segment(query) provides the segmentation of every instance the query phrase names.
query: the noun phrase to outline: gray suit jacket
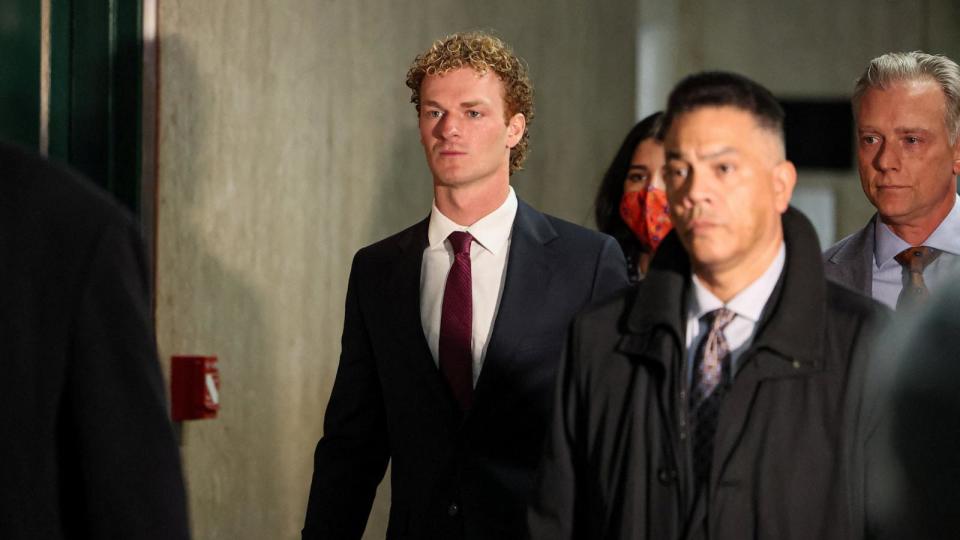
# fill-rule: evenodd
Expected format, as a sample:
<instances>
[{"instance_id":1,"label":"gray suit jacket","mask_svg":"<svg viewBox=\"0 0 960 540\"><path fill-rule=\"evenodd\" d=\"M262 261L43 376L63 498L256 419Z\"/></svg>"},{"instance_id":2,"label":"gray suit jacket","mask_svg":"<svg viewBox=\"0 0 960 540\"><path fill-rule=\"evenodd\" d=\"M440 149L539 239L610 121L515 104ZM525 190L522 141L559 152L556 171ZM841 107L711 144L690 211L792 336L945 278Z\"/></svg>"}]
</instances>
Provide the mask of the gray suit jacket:
<instances>
[{"instance_id":1,"label":"gray suit jacket","mask_svg":"<svg viewBox=\"0 0 960 540\"><path fill-rule=\"evenodd\" d=\"M829 279L868 296L872 296L872 270L875 241L876 213L863 228L839 241L823 253L825 276Z\"/></svg>"}]
</instances>

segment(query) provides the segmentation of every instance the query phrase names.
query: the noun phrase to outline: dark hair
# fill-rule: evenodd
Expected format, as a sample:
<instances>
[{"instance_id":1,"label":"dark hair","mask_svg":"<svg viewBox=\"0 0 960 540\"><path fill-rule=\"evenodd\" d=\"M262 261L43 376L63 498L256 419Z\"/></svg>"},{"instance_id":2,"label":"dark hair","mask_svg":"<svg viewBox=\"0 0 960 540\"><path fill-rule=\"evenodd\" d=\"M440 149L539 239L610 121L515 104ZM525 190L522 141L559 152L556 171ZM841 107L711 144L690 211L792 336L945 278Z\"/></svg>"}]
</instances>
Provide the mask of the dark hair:
<instances>
[{"instance_id":1,"label":"dark hair","mask_svg":"<svg viewBox=\"0 0 960 540\"><path fill-rule=\"evenodd\" d=\"M623 186L636 148L645 140L656 137L659 130L663 112L656 112L646 117L633 127L624 140L604 176L595 200L595 216L598 229L602 232L608 234L617 240L625 254L629 256L640 251L641 247L635 236L620 216L619 206L623 195Z\"/></svg>"},{"instance_id":2,"label":"dark hair","mask_svg":"<svg viewBox=\"0 0 960 540\"><path fill-rule=\"evenodd\" d=\"M784 111L771 92L761 85L739 74L717 71L707 71L688 76L679 82L670 93L666 110L658 137L662 140L665 136L675 118L681 114L703 107L716 107L731 106L749 113L754 117L759 125L774 132L783 140Z\"/></svg>"}]
</instances>

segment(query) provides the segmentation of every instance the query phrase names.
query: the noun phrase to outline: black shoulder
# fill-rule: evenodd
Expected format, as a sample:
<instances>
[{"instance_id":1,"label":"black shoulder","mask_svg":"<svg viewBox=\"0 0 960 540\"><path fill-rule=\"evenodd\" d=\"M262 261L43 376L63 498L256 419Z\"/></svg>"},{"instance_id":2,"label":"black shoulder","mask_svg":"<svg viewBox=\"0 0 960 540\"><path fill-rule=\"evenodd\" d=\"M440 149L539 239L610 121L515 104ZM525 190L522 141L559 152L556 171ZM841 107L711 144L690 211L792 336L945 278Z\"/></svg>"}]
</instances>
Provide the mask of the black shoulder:
<instances>
[{"instance_id":1,"label":"black shoulder","mask_svg":"<svg viewBox=\"0 0 960 540\"><path fill-rule=\"evenodd\" d=\"M838 330L842 328L859 328L864 327L875 333L887 323L892 313L888 307L874 299L828 279L827 284L826 297L827 309L831 321L828 325L831 329Z\"/></svg>"},{"instance_id":2,"label":"black shoulder","mask_svg":"<svg viewBox=\"0 0 960 540\"><path fill-rule=\"evenodd\" d=\"M421 251L427 247L427 229L429 220L429 216L423 220L403 230L364 247L357 251L354 258L354 264L361 262L368 262L375 263L393 259L400 253L408 249L417 249Z\"/></svg>"},{"instance_id":3,"label":"black shoulder","mask_svg":"<svg viewBox=\"0 0 960 540\"><path fill-rule=\"evenodd\" d=\"M574 320L574 326L578 332L585 332L589 334L608 336L626 334L627 320L633 306L637 299L638 289L635 285L622 289L596 302L590 304L580 311Z\"/></svg>"},{"instance_id":4,"label":"black shoulder","mask_svg":"<svg viewBox=\"0 0 960 540\"><path fill-rule=\"evenodd\" d=\"M88 179L64 166L25 149L7 144L0 144L0 168L3 172L0 188L3 194L2 198L3 212L12 218L28 234L39 232L76 236L88 232L93 233L107 226L136 227L134 217L108 193Z\"/></svg>"},{"instance_id":5,"label":"black shoulder","mask_svg":"<svg viewBox=\"0 0 960 540\"><path fill-rule=\"evenodd\" d=\"M609 241L616 241L608 235L548 214L543 215L561 238L567 241L589 245L592 244L600 246Z\"/></svg>"},{"instance_id":6,"label":"black shoulder","mask_svg":"<svg viewBox=\"0 0 960 540\"><path fill-rule=\"evenodd\" d=\"M634 364L630 356L621 350L621 345L632 336L627 327L628 318L637 296L637 287L631 287L601 301L591 304L579 313L572 324L565 354L565 367L568 371L574 384L587 394L603 396L601 400L593 405L605 407L602 403L618 402L625 399L624 393L629 387Z\"/></svg>"}]
</instances>

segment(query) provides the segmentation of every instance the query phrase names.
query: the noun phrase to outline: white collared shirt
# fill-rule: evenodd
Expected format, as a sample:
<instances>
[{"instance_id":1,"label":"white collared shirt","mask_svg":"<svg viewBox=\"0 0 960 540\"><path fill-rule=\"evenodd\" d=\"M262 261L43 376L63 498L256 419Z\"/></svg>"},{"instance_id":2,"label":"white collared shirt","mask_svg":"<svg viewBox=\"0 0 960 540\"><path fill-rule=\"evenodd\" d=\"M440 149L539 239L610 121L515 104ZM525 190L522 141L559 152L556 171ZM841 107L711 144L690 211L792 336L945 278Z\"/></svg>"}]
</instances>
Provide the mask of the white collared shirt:
<instances>
[{"instance_id":1,"label":"white collared shirt","mask_svg":"<svg viewBox=\"0 0 960 540\"><path fill-rule=\"evenodd\" d=\"M898 253L912 246L894 233L876 215L875 222L874 265L872 269L872 296L877 300L895 309L898 298L904 284L904 269L894 258ZM939 287L951 283L960 269L960 196L957 196L950 212L926 240L921 244L941 251L940 255L924 269L923 275L924 281L930 291L936 291Z\"/></svg>"},{"instance_id":2,"label":"white collared shirt","mask_svg":"<svg viewBox=\"0 0 960 540\"><path fill-rule=\"evenodd\" d=\"M501 206L468 227L457 224L445 216L433 204L428 229L428 246L423 253L420 284L420 304L421 322L427 342L435 363L439 364L439 339L443 297L446 279L454 259L454 252L447 238L452 231L467 231L476 239L471 245L472 304L473 311L472 330L473 384L477 382L502 294L513 225L517 213L518 203L514 190L510 187L508 196Z\"/></svg>"},{"instance_id":3,"label":"white collared shirt","mask_svg":"<svg viewBox=\"0 0 960 540\"><path fill-rule=\"evenodd\" d=\"M714 310L725 307L735 313L735 318L724 328L723 333L731 352L731 372L736 373L738 359L750 346L756 333L758 323L763 310L779 279L785 264L785 245L781 242L778 254L761 276L740 292L725 304L706 288L704 284L693 274L692 279L692 294L688 295L687 308L686 344L687 350L687 381L689 386L691 380L695 353L700 341L706 337L710 329L700 317Z\"/></svg>"}]
</instances>

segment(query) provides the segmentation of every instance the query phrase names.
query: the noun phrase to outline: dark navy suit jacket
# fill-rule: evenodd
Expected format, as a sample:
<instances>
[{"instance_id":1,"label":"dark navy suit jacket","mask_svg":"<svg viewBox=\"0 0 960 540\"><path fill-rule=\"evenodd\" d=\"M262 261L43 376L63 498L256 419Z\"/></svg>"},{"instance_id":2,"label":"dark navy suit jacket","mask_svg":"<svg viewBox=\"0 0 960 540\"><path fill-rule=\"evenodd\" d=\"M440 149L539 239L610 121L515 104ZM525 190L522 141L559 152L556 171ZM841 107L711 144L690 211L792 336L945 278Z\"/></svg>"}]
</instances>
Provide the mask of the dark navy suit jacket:
<instances>
[{"instance_id":1,"label":"dark navy suit jacket","mask_svg":"<svg viewBox=\"0 0 960 540\"><path fill-rule=\"evenodd\" d=\"M392 495L387 538L445 539L516 538L524 535L526 504L532 495L553 399L554 383L567 329L575 313L588 303L606 297L627 285L624 256L612 238L540 213L521 201L514 224L503 292L471 410L464 417L434 362L422 330L419 303L422 253L427 246L428 219L356 253L348 287L340 364L325 418L324 433L316 448L315 467L303 538L361 538L377 487L390 460Z\"/></svg>"}]
</instances>

